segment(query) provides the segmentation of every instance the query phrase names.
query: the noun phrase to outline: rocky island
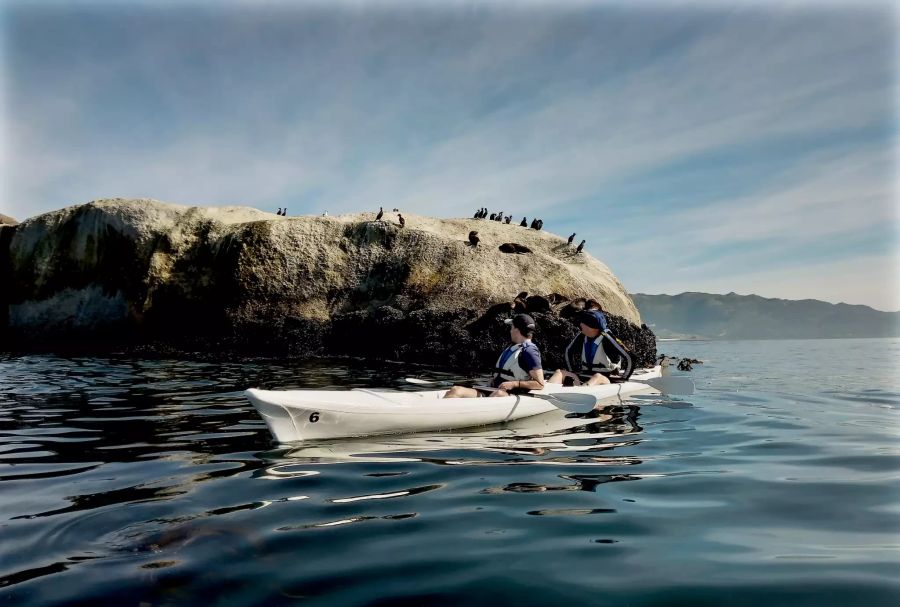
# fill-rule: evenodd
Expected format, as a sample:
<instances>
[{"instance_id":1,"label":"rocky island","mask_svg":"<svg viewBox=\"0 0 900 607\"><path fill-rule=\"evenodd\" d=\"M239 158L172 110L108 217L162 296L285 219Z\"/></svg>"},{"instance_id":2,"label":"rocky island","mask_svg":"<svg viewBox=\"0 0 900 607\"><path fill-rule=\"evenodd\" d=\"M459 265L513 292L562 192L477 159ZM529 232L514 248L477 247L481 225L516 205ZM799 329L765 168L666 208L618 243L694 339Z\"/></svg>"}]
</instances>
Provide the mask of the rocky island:
<instances>
[{"instance_id":1,"label":"rocky island","mask_svg":"<svg viewBox=\"0 0 900 607\"><path fill-rule=\"evenodd\" d=\"M491 365L508 338L508 329L499 321L515 311L529 311L539 324L535 340L543 348L546 369L561 364L561 351L578 329L570 320L589 297L601 302L614 332L632 352L637 365L649 365L656 358L655 340L624 288L606 265L546 231L478 219L440 219L404 212L405 228L388 212L381 221L372 213L326 216L285 217L247 207L191 207L144 199L104 199L0 225L0 333L4 350L126 351L136 353L239 354L277 356L347 356L397 360L475 370Z\"/></svg>"}]
</instances>

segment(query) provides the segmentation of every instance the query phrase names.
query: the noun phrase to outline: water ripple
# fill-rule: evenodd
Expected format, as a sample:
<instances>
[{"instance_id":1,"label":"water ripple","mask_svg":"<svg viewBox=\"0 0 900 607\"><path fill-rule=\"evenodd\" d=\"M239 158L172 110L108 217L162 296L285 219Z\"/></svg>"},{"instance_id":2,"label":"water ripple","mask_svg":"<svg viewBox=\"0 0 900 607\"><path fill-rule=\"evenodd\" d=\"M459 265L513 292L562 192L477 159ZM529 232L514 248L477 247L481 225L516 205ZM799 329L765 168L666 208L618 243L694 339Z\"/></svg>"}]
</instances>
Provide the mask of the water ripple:
<instances>
[{"instance_id":1,"label":"water ripple","mask_svg":"<svg viewBox=\"0 0 900 607\"><path fill-rule=\"evenodd\" d=\"M815 605L892 604L900 595L896 574L900 551L890 532L900 527L900 455L896 443L900 389L890 377L898 365L899 341L870 340L863 345L868 365L855 377L822 369L833 357L835 342L666 342L677 354L707 360L693 374L699 390L688 399L643 394L581 417L554 412L505 425L462 431L276 445L241 391L248 387L288 388L387 387L408 390L401 378L422 371L391 363L266 361L204 362L0 355L0 595L7 604L62 605L281 604L296 596L324 604L353 605L555 603L707 604L805 601ZM802 351L797 370L771 369L770 359L786 360Z\"/></svg>"}]
</instances>

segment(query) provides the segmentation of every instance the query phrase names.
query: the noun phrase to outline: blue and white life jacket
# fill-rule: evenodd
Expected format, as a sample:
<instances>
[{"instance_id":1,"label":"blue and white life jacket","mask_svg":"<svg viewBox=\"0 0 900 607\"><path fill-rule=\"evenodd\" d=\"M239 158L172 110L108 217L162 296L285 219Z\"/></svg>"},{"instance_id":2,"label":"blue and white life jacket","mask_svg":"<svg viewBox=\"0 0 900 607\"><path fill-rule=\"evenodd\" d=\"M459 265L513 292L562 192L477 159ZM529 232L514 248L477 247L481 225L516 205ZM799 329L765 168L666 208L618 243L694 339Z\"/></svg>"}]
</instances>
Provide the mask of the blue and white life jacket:
<instances>
[{"instance_id":1,"label":"blue and white life jacket","mask_svg":"<svg viewBox=\"0 0 900 607\"><path fill-rule=\"evenodd\" d=\"M524 349L528 347L535 347L531 340L526 340L525 342L511 346L500 355L493 371L495 378L501 378L504 380L527 380L532 379L528 372L519 365L518 358Z\"/></svg>"},{"instance_id":2,"label":"blue and white life jacket","mask_svg":"<svg viewBox=\"0 0 900 607\"><path fill-rule=\"evenodd\" d=\"M615 373L626 379L630 376L633 370L633 365L631 357L625 348L607 331L600 334L591 340L581 333L577 334L565 351L565 357L567 366L570 372L587 374L602 373L606 374ZM591 360L587 360L585 343L594 345Z\"/></svg>"}]
</instances>

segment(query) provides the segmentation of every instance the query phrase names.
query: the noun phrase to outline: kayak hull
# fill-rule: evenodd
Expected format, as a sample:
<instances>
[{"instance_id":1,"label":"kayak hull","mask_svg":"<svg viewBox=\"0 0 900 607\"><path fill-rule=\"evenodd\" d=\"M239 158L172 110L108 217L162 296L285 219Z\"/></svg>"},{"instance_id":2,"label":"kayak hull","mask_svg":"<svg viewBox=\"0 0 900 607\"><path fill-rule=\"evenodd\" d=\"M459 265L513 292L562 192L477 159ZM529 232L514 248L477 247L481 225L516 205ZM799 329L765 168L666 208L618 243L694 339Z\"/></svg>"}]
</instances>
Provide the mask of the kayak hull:
<instances>
[{"instance_id":1,"label":"kayak hull","mask_svg":"<svg viewBox=\"0 0 900 607\"><path fill-rule=\"evenodd\" d=\"M316 390L273 391L250 389L245 392L248 399L261 416L277 441L286 443L301 440L367 436L435 431L491 425L541 414L556 409L549 401L526 395L501 397L442 399L447 390L436 390L409 392L359 389L346 391ZM539 393L581 393L590 394L600 400L654 390L646 384L631 380L626 382L593 387L565 387L549 384ZM632 379L648 379L660 376L660 367L633 373Z\"/></svg>"}]
</instances>

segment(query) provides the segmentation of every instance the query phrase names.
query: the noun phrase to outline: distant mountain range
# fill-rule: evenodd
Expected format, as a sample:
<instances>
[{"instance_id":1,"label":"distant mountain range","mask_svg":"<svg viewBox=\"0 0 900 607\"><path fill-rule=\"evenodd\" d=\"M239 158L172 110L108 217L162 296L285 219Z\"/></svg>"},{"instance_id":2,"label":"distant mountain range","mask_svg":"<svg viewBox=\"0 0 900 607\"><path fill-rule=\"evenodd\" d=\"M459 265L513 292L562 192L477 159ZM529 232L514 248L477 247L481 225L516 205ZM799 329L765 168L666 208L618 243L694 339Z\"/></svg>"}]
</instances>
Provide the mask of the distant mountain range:
<instances>
[{"instance_id":1,"label":"distant mountain range","mask_svg":"<svg viewBox=\"0 0 900 607\"><path fill-rule=\"evenodd\" d=\"M723 295L693 292L676 295L631 294L632 298L640 312L642 319L659 338L754 339L853 338L900 337L900 312L884 312L862 305L834 304L817 300L798 300L771 299L753 295L740 295L733 293Z\"/></svg>"}]
</instances>

